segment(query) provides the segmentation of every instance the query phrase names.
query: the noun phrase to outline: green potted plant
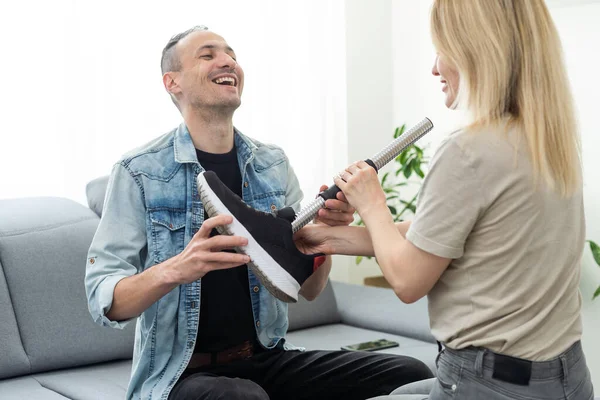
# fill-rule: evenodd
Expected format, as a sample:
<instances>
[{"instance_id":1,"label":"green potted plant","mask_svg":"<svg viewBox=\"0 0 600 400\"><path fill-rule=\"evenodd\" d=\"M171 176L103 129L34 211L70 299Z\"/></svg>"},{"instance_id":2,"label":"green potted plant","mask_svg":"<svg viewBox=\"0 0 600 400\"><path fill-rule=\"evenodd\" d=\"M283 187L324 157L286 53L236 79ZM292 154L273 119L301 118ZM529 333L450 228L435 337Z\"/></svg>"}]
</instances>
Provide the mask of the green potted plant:
<instances>
[{"instance_id":1,"label":"green potted plant","mask_svg":"<svg viewBox=\"0 0 600 400\"><path fill-rule=\"evenodd\" d=\"M415 213L417 195L423 179L425 175L423 169L428 163L429 159L424 154L424 148L418 146L415 143L403 151L400 155L395 158L392 171L385 172L380 179L383 190L386 194L388 207L396 223ZM395 139L404 133L407 125L403 125L395 129L393 137ZM358 265L363 259L361 255L355 258ZM365 225L359 218L355 225Z\"/></svg>"},{"instance_id":2,"label":"green potted plant","mask_svg":"<svg viewBox=\"0 0 600 400\"><path fill-rule=\"evenodd\" d=\"M596 243L594 241L588 240L589 246L594 260L597 265L600 266L600 246ZM592 299L593 301L596 297L600 296L600 286L599 286L593 295Z\"/></svg>"}]
</instances>

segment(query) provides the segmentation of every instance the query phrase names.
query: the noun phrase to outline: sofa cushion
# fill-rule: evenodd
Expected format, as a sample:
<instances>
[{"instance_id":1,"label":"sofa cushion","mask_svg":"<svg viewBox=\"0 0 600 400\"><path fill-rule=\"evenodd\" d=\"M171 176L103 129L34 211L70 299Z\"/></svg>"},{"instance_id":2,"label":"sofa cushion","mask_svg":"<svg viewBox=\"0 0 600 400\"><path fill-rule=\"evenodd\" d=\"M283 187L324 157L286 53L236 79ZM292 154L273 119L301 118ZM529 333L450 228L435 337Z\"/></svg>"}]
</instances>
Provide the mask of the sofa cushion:
<instances>
[{"instance_id":1,"label":"sofa cushion","mask_svg":"<svg viewBox=\"0 0 600 400\"><path fill-rule=\"evenodd\" d=\"M399 347L380 350L377 352L410 356L424 362L432 371L435 375L435 359L437 355L437 344L430 343L405 337L379 331L354 327L342 324L331 324L322 326L295 331L288 334L287 339L292 345L303 347L309 350L340 350L342 346L354 344L381 339L386 339L395 341L399 343Z\"/></svg>"},{"instance_id":2,"label":"sofa cushion","mask_svg":"<svg viewBox=\"0 0 600 400\"><path fill-rule=\"evenodd\" d=\"M89 208L95 212L99 217L102 215L102 211L105 198L106 191L109 178L108 176L102 176L104 177L97 178L89 182L86 186L86 195L88 203Z\"/></svg>"},{"instance_id":3,"label":"sofa cushion","mask_svg":"<svg viewBox=\"0 0 600 400\"><path fill-rule=\"evenodd\" d=\"M90 400L119 399L125 399L131 371L132 362L129 360L94 365L86 367L49 372L32 376L45 387L72 399Z\"/></svg>"},{"instance_id":4,"label":"sofa cushion","mask_svg":"<svg viewBox=\"0 0 600 400\"><path fill-rule=\"evenodd\" d=\"M391 289L358 285L339 282L334 282L335 294L341 319L344 324L396 334L432 343L437 343L431 333L428 314L427 299L423 298L412 304L403 304Z\"/></svg>"},{"instance_id":5,"label":"sofa cushion","mask_svg":"<svg viewBox=\"0 0 600 400\"><path fill-rule=\"evenodd\" d=\"M288 306L289 316L289 331L291 331L320 325L340 322L340 317L336 300L331 282L328 282L324 290L315 300L310 302L300 296L297 303L293 303Z\"/></svg>"},{"instance_id":6,"label":"sofa cushion","mask_svg":"<svg viewBox=\"0 0 600 400\"><path fill-rule=\"evenodd\" d=\"M0 252L0 351L0 379L29 373L29 361L22 345L15 315L7 285L1 260L3 255Z\"/></svg>"},{"instance_id":7,"label":"sofa cushion","mask_svg":"<svg viewBox=\"0 0 600 400\"><path fill-rule=\"evenodd\" d=\"M99 220L93 212L78 203L66 199L48 198L35 198L24 200L0 200L0 249L1 259L22 343L29 360L31 373L100 362L131 358L133 352L134 324L124 331L100 327L95 324L88 312L84 284L84 278L87 252Z\"/></svg>"},{"instance_id":8,"label":"sofa cushion","mask_svg":"<svg viewBox=\"0 0 600 400\"><path fill-rule=\"evenodd\" d=\"M44 387L35 379L29 376L27 377L17 378L5 380L0 380L0 392L2 400L22 400L26 399L45 400L64 400L69 398Z\"/></svg>"}]
</instances>

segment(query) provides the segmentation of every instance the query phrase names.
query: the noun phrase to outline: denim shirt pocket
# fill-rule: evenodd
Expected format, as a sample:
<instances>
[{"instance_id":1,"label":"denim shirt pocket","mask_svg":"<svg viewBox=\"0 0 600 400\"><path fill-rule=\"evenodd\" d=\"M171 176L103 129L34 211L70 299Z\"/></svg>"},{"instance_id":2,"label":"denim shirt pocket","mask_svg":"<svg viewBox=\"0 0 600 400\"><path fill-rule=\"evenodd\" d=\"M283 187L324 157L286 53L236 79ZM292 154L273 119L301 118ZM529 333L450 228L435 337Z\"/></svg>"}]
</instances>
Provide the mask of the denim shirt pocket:
<instances>
[{"instance_id":1,"label":"denim shirt pocket","mask_svg":"<svg viewBox=\"0 0 600 400\"><path fill-rule=\"evenodd\" d=\"M185 230L186 222L186 209L159 208L149 210L151 234L152 256L155 263L161 263L178 254L184 249Z\"/></svg>"},{"instance_id":2,"label":"denim shirt pocket","mask_svg":"<svg viewBox=\"0 0 600 400\"><path fill-rule=\"evenodd\" d=\"M255 208L261 210L265 212L273 212L279 209L284 207L285 203L285 191L276 189L267 193L255 196L255 197L251 205Z\"/></svg>"},{"instance_id":3,"label":"denim shirt pocket","mask_svg":"<svg viewBox=\"0 0 600 400\"><path fill-rule=\"evenodd\" d=\"M267 212L272 212L285 206L287 170L282 162L278 161L268 166L256 166L254 171L255 175L251 178L254 184L255 189L250 200L254 208Z\"/></svg>"}]
</instances>

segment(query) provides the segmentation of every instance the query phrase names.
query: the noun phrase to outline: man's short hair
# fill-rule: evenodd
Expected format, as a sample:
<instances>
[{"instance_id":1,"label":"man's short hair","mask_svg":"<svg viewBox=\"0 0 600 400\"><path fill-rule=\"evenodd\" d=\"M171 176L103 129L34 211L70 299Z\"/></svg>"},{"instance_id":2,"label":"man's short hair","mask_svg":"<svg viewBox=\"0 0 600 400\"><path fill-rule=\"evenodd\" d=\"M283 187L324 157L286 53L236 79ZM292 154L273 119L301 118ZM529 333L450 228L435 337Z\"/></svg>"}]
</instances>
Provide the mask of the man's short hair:
<instances>
[{"instance_id":1,"label":"man's short hair","mask_svg":"<svg viewBox=\"0 0 600 400\"><path fill-rule=\"evenodd\" d=\"M199 25L191 28L183 32L177 34L172 37L168 42L164 48L162 52L161 63L161 71L162 75L170 71L179 71L181 68L181 64L180 59L176 52L175 48L178 42L190 34L194 32L201 31L207 31L209 28L203 25Z\"/></svg>"}]
</instances>

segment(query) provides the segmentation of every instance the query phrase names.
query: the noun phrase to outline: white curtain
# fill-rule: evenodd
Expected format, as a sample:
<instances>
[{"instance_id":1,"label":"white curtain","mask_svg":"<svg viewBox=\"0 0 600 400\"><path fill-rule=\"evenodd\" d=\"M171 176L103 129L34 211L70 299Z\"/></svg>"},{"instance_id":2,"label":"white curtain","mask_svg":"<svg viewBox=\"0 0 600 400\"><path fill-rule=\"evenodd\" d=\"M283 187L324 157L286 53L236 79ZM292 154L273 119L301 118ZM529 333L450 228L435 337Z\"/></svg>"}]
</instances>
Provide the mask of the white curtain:
<instances>
[{"instance_id":1,"label":"white curtain","mask_svg":"<svg viewBox=\"0 0 600 400\"><path fill-rule=\"evenodd\" d=\"M159 63L162 48L171 36L194 25L203 24L224 37L235 50L247 77L241 105L234 118L234 123L244 133L263 141L280 145L290 157L307 199L313 198L320 183L331 184L331 175L345 165L345 77L344 0L280 1L138 1L38 0L13 2L0 11L0 46L2 50L0 104L0 198L35 196L63 196L85 204L85 184L92 179L109 173L112 165L124 153L164 133L180 123L181 118L162 87Z\"/></svg>"}]
</instances>

